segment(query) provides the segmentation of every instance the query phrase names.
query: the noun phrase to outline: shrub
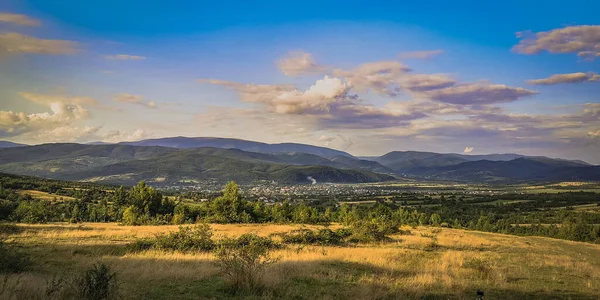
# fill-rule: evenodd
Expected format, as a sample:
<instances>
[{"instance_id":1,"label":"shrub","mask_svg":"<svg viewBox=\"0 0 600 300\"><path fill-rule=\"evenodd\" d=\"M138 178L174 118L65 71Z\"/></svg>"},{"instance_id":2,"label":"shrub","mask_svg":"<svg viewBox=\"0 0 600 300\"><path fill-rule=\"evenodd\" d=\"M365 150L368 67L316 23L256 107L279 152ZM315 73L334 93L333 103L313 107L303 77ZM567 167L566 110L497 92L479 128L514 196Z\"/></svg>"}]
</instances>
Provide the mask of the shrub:
<instances>
[{"instance_id":1,"label":"shrub","mask_svg":"<svg viewBox=\"0 0 600 300\"><path fill-rule=\"evenodd\" d=\"M130 252L139 252L148 250L153 248L155 243L154 244L154 240L150 239L139 239L132 243L127 246L127 250Z\"/></svg>"},{"instance_id":2,"label":"shrub","mask_svg":"<svg viewBox=\"0 0 600 300\"><path fill-rule=\"evenodd\" d=\"M103 300L118 299L118 284L116 274L106 265L102 263L97 263L87 270L84 273L74 280L74 286L79 299L98 300Z\"/></svg>"},{"instance_id":3,"label":"shrub","mask_svg":"<svg viewBox=\"0 0 600 300\"><path fill-rule=\"evenodd\" d=\"M371 220L361 220L353 223L351 227L352 229L352 234L349 239L349 241L354 242L361 242L365 243L384 240L389 238L386 235L391 234L398 232L398 224L392 220L381 218L376 218Z\"/></svg>"},{"instance_id":4,"label":"shrub","mask_svg":"<svg viewBox=\"0 0 600 300\"><path fill-rule=\"evenodd\" d=\"M129 251L142 251L152 249L187 252L188 251L209 251L214 249L215 245L211 238L212 238L213 232L208 224L198 224L192 227L180 226L178 231L167 233L169 234L158 234L152 239L142 239L138 240L134 243L129 245Z\"/></svg>"},{"instance_id":5,"label":"shrub","mask_svg":"<svg viewBox=\"0 0 600 300\"><path fill-rule=\"evenodd\" d=\"M141 225L141 222L138 210L133 206L129 206L128 208L124 210L122 218L122 224L125 225L131 225L129 226L136 225Z\"/></svg>"},{"instance_id":6,"label":"shrub","mask_svg":"<svg viewBox=\"0 0 600 300\"><path fill-rule=\"evenodd\" d=\"M281 234L281 237L284 243L307 244L330 245L339 245L344 243L346 238L351 235L351 231L347 229L340 229L333 231L327 228L323 228L316 231L314 231L307 229L301 229L293 230L288 233Z\"/></svg>"},{"instance_id":7,"label":"shrub","mask_svg":"<svg viewBox=\"0 0 600 300\"><path fill-rule=\"evenodd\" d=\"M253 291L260 287L260 280L262 276L262 272L267 265L274 263L277 259L273 258L270 254L273 249L279 246L270 239L258 236L254 234L244 234L237 238L225 238L219 242L215 252L216 260L215 264L219 267L221 274L227 278L235 292L246 290Z\"/></svg>"},{"instance_id":8,"label":"shrub","mask_svg":"<svg viewBox=\"0 0 600 300\"><path fill-rule=\"evenodd\" d=\"M0 273L16 273L20 272L24 270L29 266L30 262L28 257L23 253L18 250L14 244L6 243L4 239L0 237Z\"/></svg>"}]
</instances>

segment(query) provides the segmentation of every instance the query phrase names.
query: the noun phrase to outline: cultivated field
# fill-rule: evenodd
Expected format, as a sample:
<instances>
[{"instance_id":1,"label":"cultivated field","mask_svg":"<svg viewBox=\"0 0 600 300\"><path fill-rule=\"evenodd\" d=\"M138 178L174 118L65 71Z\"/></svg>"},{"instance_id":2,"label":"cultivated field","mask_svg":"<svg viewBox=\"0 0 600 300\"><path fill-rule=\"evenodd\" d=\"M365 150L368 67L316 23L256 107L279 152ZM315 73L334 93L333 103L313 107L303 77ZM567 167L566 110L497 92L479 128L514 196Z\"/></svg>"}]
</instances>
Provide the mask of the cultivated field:
<instances>
[{"instance_id":1,"label":"cultivated field","mask_svg":"<svg viewBox=\"0 0 600 300\"><path fill-rule=\"evenodd\" d=\"M348 247L329 247L290 245L273 253L281 259L266 269L263 280L265 287L261 293L249 297L256 299L473 299L478 288L484 291L487 299L597 299L600 294L600 245L534 237L519 237L461 230L420 227L408 228L413 234L392 236L393 241L377 244ZM18 225L23 231L9 235L9 239L23 245L23 251L31 255L34 265L31 270L8 278L8 283L19 281L24 295L42 293L53 276L66 276L83 270L98 261L108 264L118 275L121 296L126 299L233 299L213 262L213 255L204 253L192 254L152 251L128 253L125 246L139 237L150 237L157 233L177 230L177 226L120 226L116 224L90 224L79 225L59 224L33 225ZM283 225L212 225L216 235L236 236L250 232L265 235L292 230L301 226ZM432 236L437 237L437 247L432 242Z\"/></svg>"}]
</instances>

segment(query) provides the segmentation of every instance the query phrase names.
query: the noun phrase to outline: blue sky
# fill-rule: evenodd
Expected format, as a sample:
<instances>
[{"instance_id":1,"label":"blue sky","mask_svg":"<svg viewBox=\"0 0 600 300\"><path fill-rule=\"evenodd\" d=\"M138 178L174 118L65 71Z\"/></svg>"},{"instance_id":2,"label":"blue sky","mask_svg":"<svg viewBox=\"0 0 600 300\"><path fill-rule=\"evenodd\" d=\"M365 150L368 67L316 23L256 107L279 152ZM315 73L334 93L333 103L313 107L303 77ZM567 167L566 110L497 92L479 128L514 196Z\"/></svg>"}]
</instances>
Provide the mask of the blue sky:
<instances>
[{"instance_id":1,"label":"blue sky","mask_svg":"<svg viewBox=\"0 0 600 300\"><path fill-rule=\"evenodd\" d=\"M224 136L271 142L298 142L338 148L359 155L377 155L394 150L484 153L512 152L583 159L600 164L600 30L597 1L579 1L576 6L560 1L465 1L406 2L402 1L331 1L167 1L26 1L5 0L0 5L0 139L29 143L59 142L118 141L167 136Z\"/></svg>"}]
</instances>

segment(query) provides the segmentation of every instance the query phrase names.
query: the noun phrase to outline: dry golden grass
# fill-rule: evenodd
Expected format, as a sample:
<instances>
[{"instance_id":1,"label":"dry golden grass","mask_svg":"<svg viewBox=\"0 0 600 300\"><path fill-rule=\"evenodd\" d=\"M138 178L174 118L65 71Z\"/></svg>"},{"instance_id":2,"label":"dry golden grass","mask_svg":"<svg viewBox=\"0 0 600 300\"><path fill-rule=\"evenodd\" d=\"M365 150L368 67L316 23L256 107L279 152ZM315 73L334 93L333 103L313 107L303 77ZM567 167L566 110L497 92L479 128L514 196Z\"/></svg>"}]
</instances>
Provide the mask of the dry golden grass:
<instances>
[{"instance_id":1,"label":"dry golden grass","mask_svg":"<svg viewBox=\"0 0 600 300\"><path fill-rule=\"evenodd\" d=\"M486 299L546 299L550 298L595 299L600 295L600 245L588 244L536 237L522 237L461 230L420 227L409 229L413 234L392 236L392 241L383 243L342 247L290 245L273 253L280 260L265 270L264 281L268 293L259 297L269 299L291 298L302 299L408 299L428 297L435 299L472 299L477 288L486 290ZM10 238L24 245L41 266L26 274L34 286L41 289L45 279L54 274L81 270L96 261L104 261L120 275L123 296L127 299L207 299L232 297L225 292L211 253L188 254L175 252L148 251L139 253L126 253L124 245L138 238L175 230L178 226L120 226L116 224L50 224L46 225L18 225L26 230ZM216 235L236 236L246 233L256 233L265 236L302 227L298 225L211 225ZM431 236L436 236L437 243L433 244Z\"/></svg>"},{"instance_id":2,"label":"dry golden grass","mask_svg":"<svg viewBox=\"0 0 600 300\"><path fill-rule=\"evenodd\" d=\"M76 199L68 196L57 195L45 192L34 190L21 190L17 192L22 195L30 195L32 198L41 200L52 201L56 200L60 201L61 199L64 200L74 200Z\"/></svg>"}]
</instances>

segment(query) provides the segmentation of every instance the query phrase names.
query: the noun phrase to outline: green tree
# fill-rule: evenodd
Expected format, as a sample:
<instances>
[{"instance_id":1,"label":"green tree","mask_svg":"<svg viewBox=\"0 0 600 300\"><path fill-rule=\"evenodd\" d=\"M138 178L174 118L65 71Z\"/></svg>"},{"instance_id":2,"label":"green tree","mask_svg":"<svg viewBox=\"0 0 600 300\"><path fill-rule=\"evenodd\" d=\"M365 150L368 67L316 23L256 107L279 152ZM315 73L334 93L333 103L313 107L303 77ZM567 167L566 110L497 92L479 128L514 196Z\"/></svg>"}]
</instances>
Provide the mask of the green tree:
<instances>
[{"instance_id":1,"label":"green tree","mask_svg":"<svg viewBox=\"0 0 600 300\"><path fill-rule=\"evenodd\" d=\"M439 214L435 213L431 215L430 220L430 224L434 226L439 226L441 222L441 216Z\"/></svg>"}]
</instances>

